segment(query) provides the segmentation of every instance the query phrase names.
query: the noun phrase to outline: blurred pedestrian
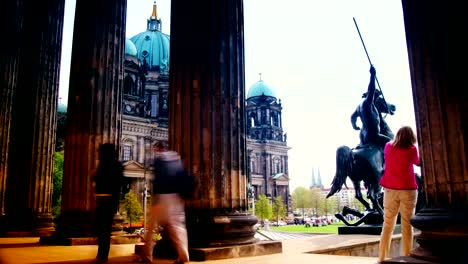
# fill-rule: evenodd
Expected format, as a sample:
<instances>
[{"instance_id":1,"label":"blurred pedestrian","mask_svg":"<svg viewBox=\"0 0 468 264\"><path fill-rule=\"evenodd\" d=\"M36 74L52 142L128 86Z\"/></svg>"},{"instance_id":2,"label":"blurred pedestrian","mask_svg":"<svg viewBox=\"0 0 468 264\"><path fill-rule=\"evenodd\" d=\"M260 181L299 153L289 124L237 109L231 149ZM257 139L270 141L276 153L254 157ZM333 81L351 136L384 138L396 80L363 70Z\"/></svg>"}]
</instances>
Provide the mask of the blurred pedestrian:
<instances>
[{"instance_id":1,"label":"blurred pedestrian","mask_svg":"<svg viewBox=\"0 0 468 264\"><path fill-rule=\"evenodd\" d=\"M402 256L409 256L413 246L413 230L409 219L414 215L417 201L418 191L418 185L413 165L419 165L420 161L418 151L415 145L417 141L416 136L410 126L403 126L398 131L394 140L386 144L384 149L385 167L384 174L380 180L380 184L384 188L384 220L379 248L379 261L385 260L390 249L391 239L397 219L398 212L400 211L401 217L402 247Z\"/></svg>"},{"instance_id":2,"label":"blurred pedestrian","mask_svg":"<svg viewBox=\"0 0 468 264\"><path fill-rule=\"evenodd\" d=\"M117 156L116 148L114 144L107 143L101 145L99 149L99 164L95 174L92 179L95 185L96 208L95 215L95 230L97 231L98 239L98 250L96 259L94 263L107 263L110 249L111 234L114 215L117 213L122 183L124 178L123 173L123 165L118 161Z\"/></svg>"},{"instance_id":3,"label":"blurred pedestrian","mask_svg":"<svg viewBox=\"0 0 468 264\"><path fill-rule=\"evenodd\" d=\"M145 244L141 256L142 263L152 263L153 257L153 249L155 245L154 234L155 230L160 226L165 229L165 234L172 243L176 250L178 257L175 263L187 263L189 260L187 232L185 222L185 203L184 198L181 194L181 179L186 173L181 160L180 156L177 152L165 150L161 144L156 147L156 155L154 163L155 172L153 182L153 190L151 211L151 215L145 235Z\"/></svg>"}]
</instances>

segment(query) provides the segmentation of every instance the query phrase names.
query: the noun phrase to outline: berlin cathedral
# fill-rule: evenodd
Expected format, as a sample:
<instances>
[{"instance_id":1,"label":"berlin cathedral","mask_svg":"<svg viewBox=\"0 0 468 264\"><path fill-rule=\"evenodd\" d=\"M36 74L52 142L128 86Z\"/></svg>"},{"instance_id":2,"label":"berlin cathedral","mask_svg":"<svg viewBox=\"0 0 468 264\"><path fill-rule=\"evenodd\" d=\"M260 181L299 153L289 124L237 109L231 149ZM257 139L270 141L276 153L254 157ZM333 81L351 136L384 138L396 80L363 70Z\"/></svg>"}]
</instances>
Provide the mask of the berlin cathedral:
<instances>
[{"instance_id":1,"label":"berlin cathedral","mask_svg":"<svg viewBox=\"0 0 468 264\"><path fill-rule=\"evenodd\" d=\"M151 186L147 181L151 178L152 168L152 161L154 157L153 146L160 143L168 147L168 114L170 42L170 36L161 32L162 20L158 15L156 3L154 3L151 15L147 20L147 30L125 40L125 50L123 100L122 136L120 160L124 162L125 176L131 178L131 188L134 193L144 193L145 186ZM288 148L285 134L282 127L282 109L281 100L277 98L274 90L263 81L261 79L250 87L246 96L248 177L250 181L251 198L257 199L259 195L264 194L270 199L280 196L290 212L291 208L291 200L289 187L288 164Z\"/></svg>"}]
</instances>

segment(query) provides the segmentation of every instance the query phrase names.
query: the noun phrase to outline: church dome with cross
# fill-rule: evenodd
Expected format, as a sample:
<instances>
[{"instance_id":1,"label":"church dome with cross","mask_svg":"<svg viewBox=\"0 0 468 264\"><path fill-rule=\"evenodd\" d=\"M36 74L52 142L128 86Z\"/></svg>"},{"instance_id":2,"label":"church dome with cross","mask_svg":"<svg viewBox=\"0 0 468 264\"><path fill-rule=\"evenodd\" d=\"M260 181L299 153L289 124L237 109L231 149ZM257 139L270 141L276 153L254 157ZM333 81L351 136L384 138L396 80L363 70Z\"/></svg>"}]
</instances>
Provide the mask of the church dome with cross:
<instances>
[{"instance_id":1,"label":"church dome with cross","mask_svg":"<svg viewBox=\"0 0 468 264\"><path fill-rule=\"evenodd\" d=\"M276 98L276 94L274 90L261 79L261 73L260 75L260 80L258 81L249 88L247 95L247 99L255 97L264 96L272 97Z\"/></svg>"},{"instance_id":2,"label":"church dome with cross","mask_svg":"<svg viewBox=\"0 0 468 264\"><path fill-rule=\"evenodd\" d=\"M137 56L141 64L146 64L147 70L152 70L162 72L169 72L170 44L170 36L161 32L162 26L162 21L157 12L156 1L153 6L153 10L151 15L147 21L147 30L129 38L136 48L137 52L136 56Z\"/></svg>"}]
</instances>

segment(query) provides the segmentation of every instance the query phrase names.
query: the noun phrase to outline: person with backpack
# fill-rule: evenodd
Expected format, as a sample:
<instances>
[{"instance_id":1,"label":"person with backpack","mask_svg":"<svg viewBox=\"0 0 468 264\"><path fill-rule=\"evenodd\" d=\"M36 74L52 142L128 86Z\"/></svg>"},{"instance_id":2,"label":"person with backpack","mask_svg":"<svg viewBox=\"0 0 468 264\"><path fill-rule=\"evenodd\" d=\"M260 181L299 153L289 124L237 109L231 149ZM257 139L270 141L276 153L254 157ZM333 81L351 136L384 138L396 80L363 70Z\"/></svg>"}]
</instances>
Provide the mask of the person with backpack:
<instances>
[{"instance_id":1,"label":"person with backpack","mask_svg":"<svg viewBox=\"0 0 468 264\"><path fill-rule=\"evenodd\" d=\"M165 232L177 252L178 257L175 264L184 263L189 261L187 232L185 222L185 209L184 180L182 177L189 177L183 165L180 155L174 151L167 151L160 145L156 147L156 157L154 163L153 196L152 197L151 216L145 236L145 244L142 251L141 257L141 261L145 263L152 263L153 257L153 249L155 245L155 241L153 237L156 229L160 226L164 228Z\"/></svg>"}]
</instances>

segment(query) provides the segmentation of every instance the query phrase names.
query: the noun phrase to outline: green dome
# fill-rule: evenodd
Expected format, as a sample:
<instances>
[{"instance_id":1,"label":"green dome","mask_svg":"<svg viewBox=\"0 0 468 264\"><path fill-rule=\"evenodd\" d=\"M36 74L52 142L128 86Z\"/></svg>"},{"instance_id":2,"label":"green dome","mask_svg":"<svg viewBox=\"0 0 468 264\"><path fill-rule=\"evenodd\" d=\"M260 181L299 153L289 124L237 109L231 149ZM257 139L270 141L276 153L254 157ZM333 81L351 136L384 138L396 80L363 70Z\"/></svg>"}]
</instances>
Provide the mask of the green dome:
<instances>
[{"instance_id":1,"label":"green dome","mask_svg":"<svg viewBox=\"0 0 468 264\"><path fill-rule=\"evenodd\" d=\"M161 32L157 30L148 30L138 34L131 38L131 41L135 44L137 51L137 56L139 60L143 63L144 59L146 61L149 70L169 71L169 60L170 36Z\"/></svg>"},{"instance_id":2,"label":"green dome","mask_svg":"<svg viewBox=\"0 0 468 264\"><path fill-rule=\"evenodd\" d=\"M266 84L265 84L263 80L259 80L258 82L251 86L249 90L247 95L247 99L252 97L256 97L264 95L264 96L268 96L276 98L276 95L273 89Z\"/></svg>"},{"instance_id":3,"label":"green dome","mask_svg":"<svg viewBox=\"0 0 468 264\"><path fill-rule=\"evenodd\" d=\"M130 39L126 38L125 47L125 54L133 56L137 56L137 51L136 47L132 41Z\"/></svg>"},{"instance_id":4,"label":"green dome","mask_svg":"<svg viewBox=\"0 0 468 264\"><path fill-rule=\"evenodd\" d=\"M67 111L67 105L63 104L64 103L59 103L58 106L57 111L61 113L66 113Z\"/></svg>"}]
</instances>

